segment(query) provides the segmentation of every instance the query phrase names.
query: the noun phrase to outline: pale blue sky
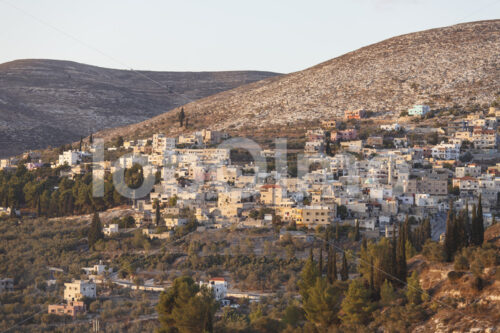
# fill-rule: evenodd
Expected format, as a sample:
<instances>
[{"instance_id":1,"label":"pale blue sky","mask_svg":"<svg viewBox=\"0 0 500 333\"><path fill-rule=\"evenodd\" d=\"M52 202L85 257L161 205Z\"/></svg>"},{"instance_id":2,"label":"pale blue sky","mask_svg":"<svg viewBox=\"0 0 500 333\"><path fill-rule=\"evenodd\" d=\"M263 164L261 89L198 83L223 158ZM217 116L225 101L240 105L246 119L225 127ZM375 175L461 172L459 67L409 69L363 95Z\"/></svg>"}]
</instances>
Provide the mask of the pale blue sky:
<instances>
[{"instance_id":1,"label":"pale blue sky","mask_svg":"<svg viewBox=\"0 0 500 333\"><path fill-rule=\"evenodd\" d=\"M259 0L248 1L230 0L180 1L84 0L0 0L0 63L23 58L45 58L71 60L104 67L180 71L236 70L245 69L266 70L286 73L303 69L361 47L396 35L464 22L500 18L500 0L359 0L331 1Z\"/></svg>"}]
</instances>

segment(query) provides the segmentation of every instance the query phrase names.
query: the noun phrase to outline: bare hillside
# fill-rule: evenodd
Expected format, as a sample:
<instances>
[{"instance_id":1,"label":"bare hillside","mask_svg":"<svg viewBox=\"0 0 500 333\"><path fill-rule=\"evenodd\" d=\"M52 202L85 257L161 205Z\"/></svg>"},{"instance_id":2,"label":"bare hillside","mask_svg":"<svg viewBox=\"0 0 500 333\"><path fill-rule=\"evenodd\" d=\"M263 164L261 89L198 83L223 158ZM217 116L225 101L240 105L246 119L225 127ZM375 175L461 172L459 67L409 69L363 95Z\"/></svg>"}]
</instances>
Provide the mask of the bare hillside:
<instances>
[{"instance_id":1,"label":"bare hillside","mask_svg":"<svg viewBox=\"0 0 500 333\"><path fill-rule=\"evenodd\" d=\"M17 154L27 149L45 148L50 145L56 146L74 141L95 131L136 123L166 112L178 106L213 94L276 75L275 73L251 71L217 72L141 72L101 68L67 61L43 60L20 60L0 65L0 157L12 154Z\"/></svg>"},{"instance_id":2,"label":"bare hillside","mask_svg":"<svg viewBox=\"0 0 500 333\"><path fill-rule=\"evenodd\" d=\"M448 106L491 103L500 91L500 20L494 20L461 24L398 36L354 51L302 71L261 81L243 86L184 105L192 126L191 130L206 127L214 129L224 129L237 134L254 134L264 128L297 127L313 120L338 116L346 109L362 107L371 111L389 114L398 114L415 103L426 103L435 108ZM118 135L139 136L159 131L175 134L180 131L175 124L175 112L170 112L139 124L104 132L101 136L110 137Z\"/></svg>"}]
</instances>

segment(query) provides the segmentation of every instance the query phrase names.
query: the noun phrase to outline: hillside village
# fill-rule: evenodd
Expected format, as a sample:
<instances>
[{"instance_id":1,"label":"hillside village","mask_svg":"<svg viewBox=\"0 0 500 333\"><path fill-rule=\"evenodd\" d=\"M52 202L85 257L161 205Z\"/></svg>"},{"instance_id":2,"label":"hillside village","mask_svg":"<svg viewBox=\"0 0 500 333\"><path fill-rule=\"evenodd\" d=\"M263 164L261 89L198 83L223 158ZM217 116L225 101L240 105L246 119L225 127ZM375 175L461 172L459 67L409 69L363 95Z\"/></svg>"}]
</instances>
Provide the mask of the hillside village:
<instances>
[{"instance_id":1,"label":"hillside village","mask_svg":"<svg viewBox=\"0 0 500 333\"><path fill-rule=\"evenodd\" d=\"M141 185L150 184L152 190L137 198L136 194L119 202L122 212L113 218L106 219L95 245L107 240L120 240L128 234L160 251L166 245L175 247L189 237L193 243L198 235L210 235L216 239L219 232L238 230L251 235L262 230L259 237L278 244L287 242L300 243L305 257L307 248L323 244L325 235L345 233L346 241L377 241L384 238L391 240L406 226L418 236L423 227L427 228L424 239L420 239L411 245L419 252L427 239L446 245L446 236L449 231L449 211L468 211L467 218L474 219L480 206L483 229L495 225L500 207L500 162L498 158L498 125L500 110L492 107L456 119L445 128L418 127L418 122L433 112L427 105L415 105L401 115L417 121L417 125L394 122L381 123L373 134L361 140L356 124L371 115L363 109L346 110L341 117L322 120L319 127L307 130L302 152L288 151L277 140L274 148L261 149L245 142L234 149L235 140L226 133L207 129L173 137L158 132L149 138L131 141L120 138L105 145L103 161L95 158L100 148L97 139L81 140L78 149L62 150L56 161L42 161L38 152L27 152L22 159L11 158L0 161L2 172L16 172L21 166L29 172L45 169L57 170L59 177L76 180L86 176L103 181L115 173L123 172L126 185L138 193ZM153 271L144 270L125 274L112 256L89 267L81 267L83 277L64 283L64 297L46 308L45 312L51 315L77 318L95 318L88 313L90 301L114 292L108 286L157 294L176 284L170 279L157 279ZM243 299L256 303L282 290L273 287L244 289L248 284L236 283L234 275L223 272L221 277L201 271L196 285L212 290L221 307L239 308ZM4 216L37 218L43 216L57 216L45 211L41 197L23 205L8 205L10 198L9 194L0 197ZM2 276L0 292L16 289L16 280L9 276ZM94 212L87 245L92 249L90 233L107 213ZM354 251L352 243L339 242L336 249L347 263L345 250ZM350 264L345 263L345 280L359 277L359 271ZM265 252L265 243L252 249L252 255ZM122 194L127 192L114 183L115 190ZM179 114L179 126L184 126L184 115ZM328 248L325 253L331 261L330 246L326 237ZM158 318L147 314L143 320ZM51 207L50 196L45 207ZM115 162L110 156L118 157Z\"/></svg>"}]
</instances>

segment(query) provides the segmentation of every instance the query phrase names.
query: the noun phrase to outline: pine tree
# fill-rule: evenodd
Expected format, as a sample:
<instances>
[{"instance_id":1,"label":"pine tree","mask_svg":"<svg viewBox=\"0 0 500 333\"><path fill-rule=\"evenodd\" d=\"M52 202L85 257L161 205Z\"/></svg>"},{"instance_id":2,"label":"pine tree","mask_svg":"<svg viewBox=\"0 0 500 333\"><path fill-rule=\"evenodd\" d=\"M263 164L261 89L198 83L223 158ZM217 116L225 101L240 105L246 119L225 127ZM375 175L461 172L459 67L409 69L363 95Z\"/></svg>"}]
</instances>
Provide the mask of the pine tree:
<instances>
[{"instance_id":1,"label":"pine tree","mask_svg":"<svg viewBox=\"0 0 500 333\"><path fill-rule=\"evenodd\" d=\"M313 286L308 291L308 297L303 300L303 307L307 320L313 323L318 327L320 331L327 331L329 327L338 321L337 314L339 310L341 295L341 290L329 284L322 278L318 278Z\"/></svg>"},{"instance_id":2,"label":"pine tree","mask_svg":"<svg viewBox=\"0 0 500 333\"><path fill-rule=\"evenodd\" d=\"M421 303L423 299L423 291L420 285L418 276L416 271L413 271L413 272L408 280L407 290L406 295L408 302L411 304L417 305Z\"/></svg>"},{"instance_id":3,"label":"pine tree","mask_svg":"<svg viewBox=\"0 0 500 333\"><path fill-rule=\"evenodd\" d=\"M311 256L310 256L303 268L301 272L301 278L298 284L300 294L305 301L309 295L309 289L315 285L316 281L319 277L319 273L318 268ZM311 254L312 256L312 251Z\"/></svg>"},{"instance_id":4,"label":"pine tree","mask_svg":"<svg viewBox=\"0 0 500 333\"><path fill-rule=\"evenodd\" d=\"M88 238L89 248L93 250L94 246L99 240L104 238L104 233L103 235L102 227L98 212L94 212L90 228L88 232Z\"/></svg>"},{"instance_id":5,"label":"pine tree","mask_svg":"<svg viewBox=\"0 0 500 333\"><path fill-rule=\"evenodd\" d=\"M341 280L343 281L347 281L348 279L348 266L345 251L343 251L342 264L341 270L340 272Z\"/></svg>"},{"instance_id":6,"label":"pine tree","mask_svg":"<svg viewBox=\"0 0 500 333\"><path fill-rule=\"evenodd\" d=\"M397 298L397 296L391 283L386 279L382 285L381 287L380 294L380 301L383 306L388 306L392 304Z\"/></svg>"},{"instance_id":7,"label":"pine tree","mask_svg":"<svg viewBox=\"0 0 500 333\"><path fill-rule=\"evenodd\" d=\"M375 308L375 304L371 300L371 294L361 279L355 279L350 284L346 296L342 302L341 307L343 311L341 318L343 324L348 327L355 327L359 325L366 325L370 320L373 312Z\"/></svg>"}]
</instances>

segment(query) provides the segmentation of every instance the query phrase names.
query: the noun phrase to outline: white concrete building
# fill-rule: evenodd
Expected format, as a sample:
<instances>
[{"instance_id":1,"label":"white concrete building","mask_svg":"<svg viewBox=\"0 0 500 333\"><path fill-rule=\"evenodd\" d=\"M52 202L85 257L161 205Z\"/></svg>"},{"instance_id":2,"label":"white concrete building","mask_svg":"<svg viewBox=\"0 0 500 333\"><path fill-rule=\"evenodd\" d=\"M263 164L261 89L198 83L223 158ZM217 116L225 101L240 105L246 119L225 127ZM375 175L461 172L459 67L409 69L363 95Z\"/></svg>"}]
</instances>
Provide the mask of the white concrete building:
<instances>
[{"instance_id":1,"label":"white concrete building","mask_svg":"<svg viewBox=\"0 0 500 333\"><path fill-rule=\"evenodd\" d=\"M58 165L63 165L67 164L69 166L73 166L77 164L81 161L81 152L77 151L70 150L68 151L64 151L63 154L59 155Z\"/></svg>"},{"instance_id":2,"label":"white concrete building","mask_svg":"<svg viewBox=\"0 0 500 333\"><path fill-rule=\"evenodd\" d=\"M96 298L96 284L87 280L75 280L70 283L65 283L64 298L66 301L71 302L80 300L85 297L90 298Z\"/></svg>"},{"instance_id":3,"label":"white concrete building","mask_svg":"<svg viewBox=\"0 0 500 333\"><path fill-rule=\"evenodd\" d=\"M227 281L225 281L225 279L221 277L216 277L211 279L207 282L202 282L201 280L199 284L201 288L203 286L204 286L212 290L213 290L214 296L217 301L219 301L225 298L227 293L228 285Z\"/></svg>"},{"instance_id":4,"label":"white concrete building","mask_svg":"<svg viewBox=\"0 0 500 333\"><path fill-rule=\"evenodd\" d=\"M456 144L452 144L440 143L440 144L433 147L431 152L433 159L448 160L456 160L459 158L460 154L460 145Z\"/></svg>"}]
</instances>

